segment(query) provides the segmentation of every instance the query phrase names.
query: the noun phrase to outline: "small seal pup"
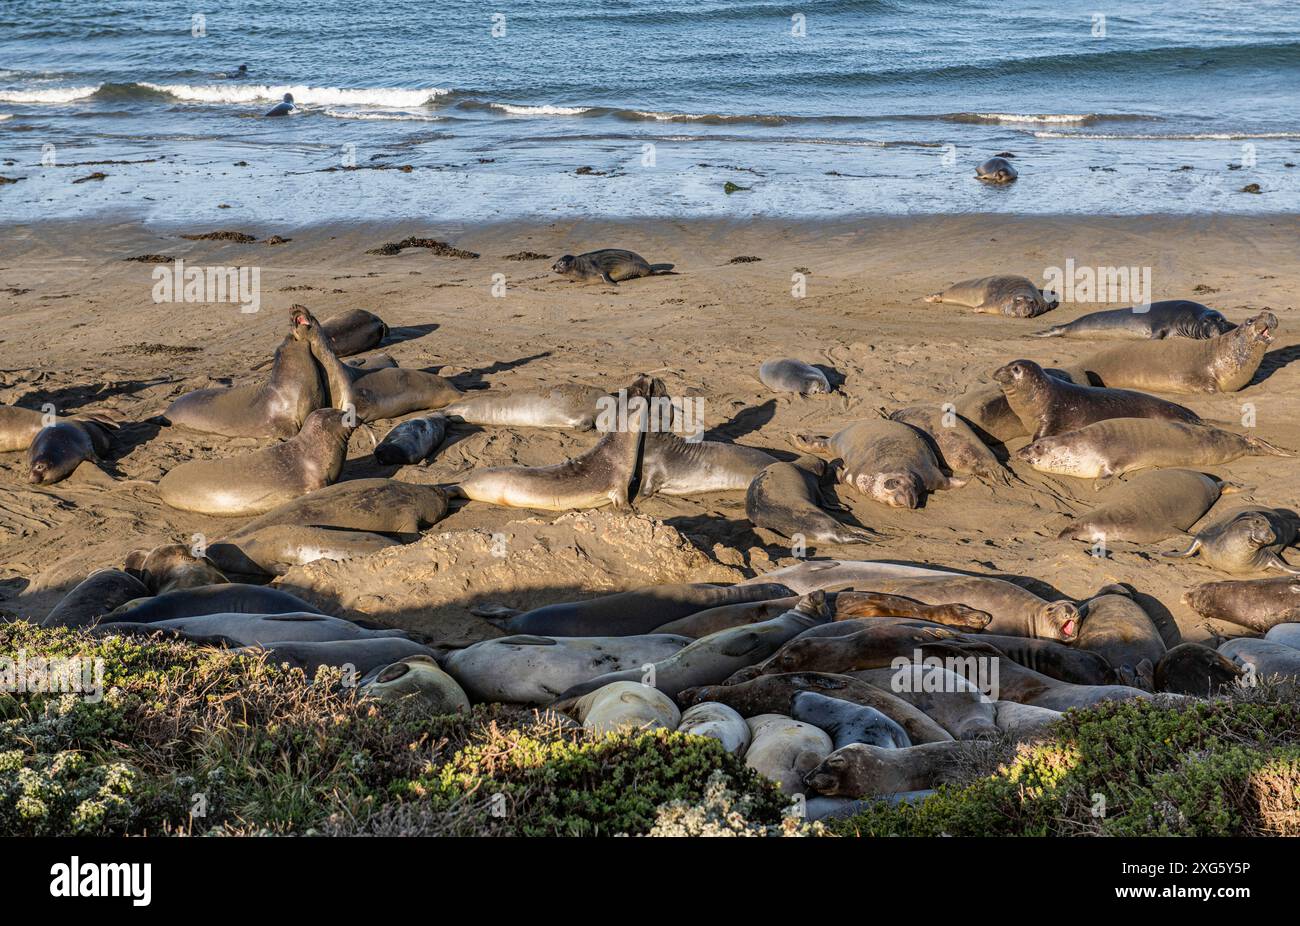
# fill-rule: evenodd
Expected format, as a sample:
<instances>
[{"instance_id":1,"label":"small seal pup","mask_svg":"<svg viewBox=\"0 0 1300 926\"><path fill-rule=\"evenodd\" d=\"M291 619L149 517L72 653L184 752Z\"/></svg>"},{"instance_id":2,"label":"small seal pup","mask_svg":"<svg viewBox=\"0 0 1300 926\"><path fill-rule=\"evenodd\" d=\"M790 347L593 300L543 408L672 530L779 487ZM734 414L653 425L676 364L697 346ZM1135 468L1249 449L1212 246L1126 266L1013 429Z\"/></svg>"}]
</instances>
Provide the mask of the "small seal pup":
<instances>
[{"instance_id":1,"label":"small seal pup","mask_svg":"<svg viewBox=\"0 0 1300 926\"><path fill-rule=\"evenodd\" d=\"M656 729L676 730L681 720L680 711L670 698L653 687L632 681L617 681L597 689L577 700L566 710L561 710L582 724L584 729L599 734L609 733L622 729Z\"/></svg>"},{"instance_id":2,"label":"small seal pup","mask_svg":"<svg viewBox=\"0 0 1300 926\"><path fill-rule=\"evenodd\" d=\"M748 723L737 711L727 705L717 702L700 702L683 711L677 732L712 738L718 740L726 751L735 755L742 756L750 745L752 736Z\"/></svg>"},{"instance_id":3,"label":"small seal pup","mask_svg":"<svg viewBox=\"0 0 1300 926\"><path fill-rule=\"evenodd\" d=\"M332 317L322 322L321 326L335 354L340 357L352 356L372 349L378 346L388 334L389 328L379 317L367 311L358 308Z\"/></svg>"},{"instance_id":4,"label":"small seal pup","mask_svg":"<svg viewBox=\"0 0 1300 926\"><path fill-rule=\"evenodd\" d=\"M601 400L609 396L608 390L576 383L569 383L553 387L501 392L490 391L485 394L463 398L443 407L442 412L450 421L481 426L558 428L578 430L592 430L595 426Z\"/></svg>"},{"instance_id":5,"label":"small seal pup","mask_svg":"<svg viewBox=\"0 0 1300 926\"><path fill-rule=\"evenodd\" d=\"M93 625L97 620L115 609L132 601L149 597L150 591L137 577L124 570L114 569L104 569L93 573L68 592L40 623L41 627L83 627Z\"/></svg>"},{"instance_id":6,"label":"small seal pup","mask_svg":"<svg viewBox=\"0 0 1300 926\"><path fill-rule=\"evenodd\" d=\"M628 250L614 248L598 250L577 255L564 255L556 261L552 268L554 272L578 281L585 282L600 280L611 285L616 285L621 281L670 272L675 265L668 263L651 264L638 254Z\"/></svg>"},{"instance_id":7,"label":"small seal pup","mask_svg":"<svg viewBox=\"0 0 1300 926\"><path fill-rule=\"evenodd\" d=\"M605 432L593 448L578 457L562 463L539 467L507 466L476 469L448 490L458 496L504 506L563 511L598 507L609 504L619 509L627 509L639 470L645 442L649 397L654 384L652 378L641 374L626 389L628 410L627 427Z\"/></svg>"},{"instance_id":8,"label":"small seal pup","mask_svg":"<svg viewBox=\"0 0 1300 926\"><path fill-rule=\"evenodd\" d=\"M996 314L1024 318L1038 316L1056 308L1059 302L1055 294L1042 290L1025 277L1008 275L997 275L982 278L960 281L938 292L925 297L925 302L933 304L951 304L975 309L977 314Z\"/></svg>"},{"instance_id":9,"label":"small seal pup","mask_svg":"<svg viewBox=\"0 0 1300 926\"><path fill-rule=\"evenodd\" d=\"M752 524L790 538L798 536L813 543L855 544L871 542L872 536L869 531L840 523L822 509L828 504L821 491L820 479L824 476L827 462L806 454L791 463L774 462L762 470L751 483L746 494L746 516Z\"/></svg>"},{"instance_id":10,"label":"small seal pup","mask_svg":"<svg viewBox=\"0 0 1300 926\"><path fill-rule=\"evenodd\" d=\"M851 485L866 497L892 507L917 508L926 492L963 487L968 480L944 475L928 443L915 429L895 421L877 419L857 421L832 436L795 434L791 441L799 450L833 455L841 461L837 468L838 481Z\"/></svg>"},{"instance_id":11,"label":"small seal pup","mask_svg":"<svg viewBox=\"0 0 1300 926\"><path fill-rule=\"evenodd\" d=\"M1099 590L1098 594L1086 602L1086 617L1081 626L1074 648L1098 654L1108 662L1120 683L1150 691L1155 691L1155 668L1166 653L1165 641L1144 608L1130 596L1127 589L1119 585L1109 585Z\"/></svg>"},{"instance_id":12,"label":"small seal pup","mask_svg":"<svg viewBox=\"0 0 1300 926\"><path fill-rule=\"evenodd\" d=\"M1002 388L1012 412L1018 416L1032 441L1074 430L1099 421L1117 418L1149 418L1201 424L1202 420L1195 412L1180 405L1134 391L1075 385L1050 376L1037 364L1028 360L1016 360L997 369L992 375Z\"/></svg>"},{"instance_id":13,"label":"small seal pup","mask_svg":"<svg viewBox=\"0 0 1300 926\"><path fill-rule=\"evenodd\" d=\"M1204 340L1233 330L1236 326L1217 311L1199 303L1187 300L1168 300L1150 303L1147 307L1124 308L1089 313L1071 322L1059 325L1034 333L1035 337L1058 337L1095 339L1157 340L1174 337Z\"/></svg>"},{"instance_id":14,"label":"small seal pup","mask_svg":"<svg viewBox=\"0 0 1300 926\"><path fill-rule=\"evenodd\" d=\"M1203 583L1182 595L1182 601L1203 618L1230 622L1264 633L1281 623L1300 622L1300 578L1287 576L1249 580L1231 580Z\"/></svg>"},{"instance_id":15,"label":"small seal pup","mask_svg":"<svg viewBox=\"0 0 1300 926\"><path fill-rule=\"evenodd\" d=\"M461 685L474 701L546 705L572 687L613 670L633 669L668 658L692 641L686 636L667 634L642 634L616 637L548 637L532 635L516 635L486 640L447 654L442 661L443 668Z\"/></svg>"},{"instance_id":16,"label":"small seal pup","mask_svg":"<svg viewBox=\"0 0 1300 926\"><path fill-rule=\"evenodd\" d=\"M266 117L278 117L287 116L295 110L295 104L291 93L285 93L281 102L277 104L263 115Z\"/></svg>"},{"instance_id":17,"label":"small seal pup","mask_svg":"<svg viewBox=\"0 0 1300 926\"><path fill-rule=\"evenodd\" d=\"M445 438L447 420L441 412L437 414L409 419L395 426L374 449L373 454L378 461L387 465L410 465L427 459Z\"/></svg>"},{"instance_id":18,"label":"small seal pup","mask_svg":"<svg viewBox=\"0 0 1300 926\"><path fill-rule=\"evenodd\" d=\"M1300 567L1293 566L1281 558L1280 552L1295 542L1297 534L1297 520L1285 512L1267 508L1253 507L1234 512L1199 530L1188 548L1181 552L1164 552L1165 557L1185 558L1197 555L1212 568L1233 575L1248 575L1272 570L1300 576Z\"/></svg>"},{"instance_id":19,"label":"small seal pup","mask_svg":"<svg viewBox=\"0 0 1300 926\"><path fill-rule=\"evenodd\" d=\"M751 732L751 743L745 754L745 761L748 766L776 783L784 794L801 794L805 792L804 775L819 764L823 758L833 751L833 743L828 734L817 727L779 714L763 714L746 719Z\"/></svg>"},{"instance_id":20,"label":"small seal pup","mask_svg":"<svg viewBox=\"0 0 1300 926\"><path fill-rule=\"evenodd\" d=\"M1238 391L1249 383L1257 371L1279 322L1274 313L1263 311L1231 331L1203 340L1179 338L1119 345L1097 354L1070 368L1074 381L1110 387L1131 388L1163 393L1186 394Z\"/></svg>"},{"instance_id":21,"label":"small seal pup","mask_svg":"<svg viewBox=\"0 0 1300 926\"><path fill-rule=\"evenodd\" d=\"M422 708L432 715L465 714L470 713L470 703L465 693L454 680L443 671L432 658L422 655L412 655L372 672L361 682L360 695L386 701L417 699Z\"/></svg>"},{"instance_id":22,"label":"small seal pup","mask_svg":"<svg viewBox=\"0 0 1300 926\"><path fill-rule=\"evenodd\" d=\"M71 475L83 461L99 462L111 448L110 430L118 426L104 418L78 418L59 420L40 429L32 440L27 452L28 482L46 486L59 482Z\"/></svg>"},{"instance_id":23,"label":"small seal pup","mask_svg":"<svg viewBox=\"0 0 1300 926\"><path fill-rule=\"evenodd\" d=\"M953 405L943 406L913 406L897 410L888 415L889 419L913 427L929 438L940 464L955 473L974 475L1004 486L1011 485L1010 475L986 444L977 436L968 423L958 416Z\"/></svg>"},{"instance_id":24,"label":"small seal pup","mask_svg":"<svg viewBox=\"0 0 1300 926\"><path fill-rule=\"evenodd\" d=\"M1223 492L1236 491L1237 487L1221 484L1215 477L1184 469L1162 469L1144 473L1106 489L1096 509L1078 517L1059 532L1058 539L1071 539L1094 543L1100 540L1120 540L1141 543L1157 542L1185 532L1213 506Z\"/></svg>"},{"instance_id":25,"label":"small seal pup","mask_svg":"<svg viewBox=\"0 0 1300 926\"><path fill-rule=\"evenodd\" d=\"M984 182L998 184L1004 184L1014 182L1018 177L1018 173L1015 167L1005 157L995 156L985 161L976 168L976 178Z\"/></svg>"},{"instance_id":26,"label":"small seal pup","mask_svg":"<svg viewBox=\"0 0 1300 926\"><path fill-rule=\"evenodd\" d=\"M1082 617L1079 608L1074 602L1063 600L1049 602L1018 585L994 577L941 574L933 577L882 578L873 583L872 587L882 592L900 595L930 604L962 604L991 614L993 618L986 628L987 633L1071 642L1076 638Z\"/></svg>"},{"instance_id":27,"label":"small seal pup","mask_svg":"<svg viewBox=\"0 0 1300 926\"><path fill-rule=\"evenodd\" d=\"M827 394L832 391L828 379L821 370L801 360L788 358L766 360L760 365L758 375L761 382L774 392L783 393L797 393L805 395Z\"/></svg>"},{"instance_id":28,"label":"small seal pup","mask_svg":"<svg viewBox=\"0 0 1300 926\"><path fill-rule=\"evenodd\" d=\"M792 697L791 717L817 727L830 735L835 750L854 743L863 743L884 748L905 748L911 746L910 740L901 726L874 708L831 697L813 691L800 691Z\"/></svg>"},{"instance_id":29,"label":"small seal pup","mask_svg":"<svg viewBox=\"0 0 1300 926\"><path fill-rule=\"evenodd\" d=\"M1104 478L1146 468L1215 465L1230 462L1244 456L1296 456L1293 452L1278 447L1260 438L1241 435L1206 425L1144 418L1115 418L1105 420L1053 436L1038 439L1016 451L1015 457L1039 471L1088 479Z\"/></svg>"},{"instance_id":30,"label":"small seal pup","mask_svg":"<svg viewBox=\"0 0 1300 926\"><path fill-rule=\"evenodd\" d=\"M184 394L171 402L162 414L169 425L231 437L270 437L286 439L298 434L307 418L312 412L326 404L326 392L307 338L309 326L299 307L290 311L290 332L276 349L269 379L261 384L199 389Z\"/></svg>"},{"instance_id":31,"label":"small seal pup","mask_svg":"<svg viewBox=\"0 0 1300 926\"><path fill-rule=\"evenodd\" d=\"M311 604L289 593L264 586L236 583L229 583L211 586L178 590L152 597L132 600L121 605L104 616L103 623L119 622L148 623L164 620L218 613L268 614L281 613L322 613Z\"/></svg>"},{"instance_id":32,"label":"small seal pup","mask_svg":"<svg viewBox=\"0 0 1300 926\"><path fill-rule=\"evenodd\" d=\"M1208 697L1218 694L1224 685L1233 685L1245 673L1241 667L1213 648L1197 643L1183 643L1169 649L1157 664L1155 671L1155 690L1169 693Z\"/></svg>"},{"instance_id":33,"label":"small seal pup","mask_svg":"<svg viewBox=\"0 0 1300 926\"><path fill-rule=\"evenodd\" d=\"M852 797L873 797L934 788L962 755L969 753L973 746L963 742L923 744L904 749L889 749L863 744L854 744L834 751L804 777L804 782L808 789L824 795Z\"/></svg>"}]
</instances>

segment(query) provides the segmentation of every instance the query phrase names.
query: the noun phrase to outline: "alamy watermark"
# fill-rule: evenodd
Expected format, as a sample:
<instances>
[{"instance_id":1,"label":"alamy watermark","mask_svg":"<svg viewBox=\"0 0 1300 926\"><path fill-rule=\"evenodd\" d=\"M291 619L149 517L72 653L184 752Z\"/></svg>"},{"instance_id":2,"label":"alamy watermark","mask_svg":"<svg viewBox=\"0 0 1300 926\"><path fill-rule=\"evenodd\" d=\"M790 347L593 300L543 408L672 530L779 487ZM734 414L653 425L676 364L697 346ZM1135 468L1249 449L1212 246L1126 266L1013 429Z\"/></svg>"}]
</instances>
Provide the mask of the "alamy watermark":
<instances>
[{"instance_id":1,"label":"alamy watermark","mask_svg":"<svg viewBox=\"0 0 1300 926\"><path fill-rule=\"evenodd\" d=\"M0 657L0 690L15 694L69 693L82 695L87 702L96 703L102 700L104 691L104 661L99 656L93 659L79 656L48 657L36 655L29 656L25 649L20 649L14 654Z\"/></svg>"},{"instance_id":2,"label":"alamy watermark","mask_svg":"<svg viewBox=\"0 0 1300 926\"><path fill-rule=\"evenodd\" d=\"M173 302L196 303L227 303L238 304L243 315L259 312L261 302L260 267L195 266L186 268L183 259L177 259L172 265L156 267L151 275L154 281L152 296L154 303Z\"/></svg>"}]
</instances>

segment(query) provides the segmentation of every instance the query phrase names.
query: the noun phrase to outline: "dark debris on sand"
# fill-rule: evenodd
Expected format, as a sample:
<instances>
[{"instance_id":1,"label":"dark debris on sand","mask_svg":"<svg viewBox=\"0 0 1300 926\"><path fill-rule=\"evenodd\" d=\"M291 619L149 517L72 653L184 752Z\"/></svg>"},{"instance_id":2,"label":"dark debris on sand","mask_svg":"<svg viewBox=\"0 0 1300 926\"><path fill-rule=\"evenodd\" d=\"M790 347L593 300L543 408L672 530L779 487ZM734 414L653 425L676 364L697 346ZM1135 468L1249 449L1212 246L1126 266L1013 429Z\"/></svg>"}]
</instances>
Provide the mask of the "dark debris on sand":
<instances>
[{"instance_id":1,"label":"dark debris on sand","mask_svg":"<svg viewBox=\"0 0 1300 926\"><path fill-rule=\"evenodd\" d=\"M8 184L14 184L25 178L21 177L14 178L10 177L0 176L0 186Z\"/></svg>"},{"instance_id":2,"label":"dark debris on sand","mask_svg":"<svg viewBox=\"0 0 1300 926\"><path fill-rule=\"evenodd\" d=\"M173 263L175 259L173 256L154 254L147 254L123 258L125 261L139 262L146 263Z\"/></svg>"},{"instance_id":3,"label":"dark debris on sand","mask_svg":"<svg viewBox=\"0 0 1300 926\"><path fill-rule=\"evenodd\" d=\"M108 176L106 173L98 171L72 181L73 184L78 184L90 181L102 181Z\"/></svg>"},{"instance_id":4,"label":"dark debris on sand","mask_svg":"<svg viewBox=\"0 0 1300 926\"><path fill-rule=\"evenodd\" d=\"M265 239L263 243L269 245L277 245L287 243L293 239L287 238L277 235L272 235Z\"/></svg>"},{"instance_id":5,"label":"dark debris on sand","mask_svg":"<svg viewBox=\"0 0 1300 926\"><path fill-rule=\"evenodd\" d=\"M256 236L241 232L231 231L213 231L213 232L179 235L183 239L195 241L211 240L222 241L228 241L240 243L250 243L256 241Z\"/></svg>"},{"instance_id":6,"label":"dark debris on sand","mask_svg":"<svg viewBox=\"0 0 1300 926\"><path fill-rule=\"evenodd\" d=\"M388 256L396 255L406 248L422 248L430 251L437 256L464 259L477 259L481 256L477 253L457 248L445 242L429 238L408 237L399 242L391 242L367 251L366 253Z\"/></svg>"},{"instance_id":7,"label":"dark debris on sand","mask_svg":"<svg viewBox=\"0 0 1300 926\"><path fill-rule=\"evenodd\" d=\"M759 256L746 255L734 257L727 263L734 264L738 264L758 262L762 260Z\"/></svg>"},{"instance_id":8,"label":"dark debris on sand","mask_svg":"<svg viewBox=\"0 0 1300 926\"><path fill-rule=\"evenodd\" d=\"M155 356L159 355L178 356L201 352L204 348L197 346L178 346L153 343L142 343L126 348L130 353L147 356Z\"/></svg>"},{"instance_id":9,"label":"dark debris on sand","mask_svg":"<svg viewBox=\"0 0 1300 926\"><path fill-rule=\"evenodd\" d=\"M504 260L519 261L547 260L551 258L551 255L544 254L530 251L520 251L503 257Z\"/></svg>"}]
</instances>

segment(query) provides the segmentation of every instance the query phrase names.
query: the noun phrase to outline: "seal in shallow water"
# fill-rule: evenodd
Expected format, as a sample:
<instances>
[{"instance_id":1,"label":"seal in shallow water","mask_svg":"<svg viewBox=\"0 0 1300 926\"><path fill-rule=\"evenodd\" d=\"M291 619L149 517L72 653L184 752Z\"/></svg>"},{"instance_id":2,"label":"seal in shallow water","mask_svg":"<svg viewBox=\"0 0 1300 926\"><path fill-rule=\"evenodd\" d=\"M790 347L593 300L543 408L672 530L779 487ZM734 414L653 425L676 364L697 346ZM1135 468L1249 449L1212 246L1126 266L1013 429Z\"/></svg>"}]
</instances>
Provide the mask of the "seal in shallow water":
<instances>
[{"instance_id":1,"label":"seal in shallow water","mask_svg":"<svg viewBox=\"0 0 1300 926\"><path fill-rule=\"evenodd\" d=\"M923 436L910 426L891 420L869 419L855 422L832 436L797 434L792 436L792 443L801 450L828 454L839 458L841 462L837 469L839 480L852 486L867 497L891 507L917 508L925 493L964 486L968 480L945 476L939 468L933 452Z\"/></svg>"},{"instance_id":2,"label":"seal in shallow water","mask_svg":"<svg viewBox=\"0 0 1300 926\"><path fill-rule=\"evenodd\" d=\"M650 264L638 254L624 249L603 249L576 255L564 255L555 262L552 269L558 274L583 282L601 280L610 285L616 285L621 281L670 272L675 265L668 263Z\"/></svg>"},{"instance_id":3,"label":"seal in shallow water","mask_svg":"<svg viewBox=\"0 0 1300 926\"><path fill-rule=\"evenodd\" d=\"M1232 330L1237 327L1216 310L1190 300L1167 300L1152 303L1148 306L1116 309L1089 313L1073 321L1036 332L1034 336L1097 339L1143 339L1156 340L1175 337L1203 340Z\"/></svg>"},{"instance_id":4,"label":"seal in shallow water","mask_svg":"<svg viewBox=\"0 0 1300 926\"><path fill-rule=\"evenodd\" d=\"M1059 303L1055 295L1040 289L1027 278L1007 275L997 275L955 283L943 290L925 297L925 302L933 304L952 304L972 308L979 314L998 314L1015 317L1035 317L1056 308Z\"/></svg>"},{"instance_id":5,"label":"seal in shallow water","mask_svg":"<svg viewBox=\"0 0 1300 926\"><path fill-rule=\"evenodd\" d=\"M1300 567L1293 566L1281 558L1280 552L1296 541L1298 523L1293 515L1270 508L1252 507L1233 512L1198 531L1188 548L1182 552L1165 552L1163 556L1181 558L1199 555L1206 564L1222 572L1234 575L1245 575L1273 570L1300 576Z\"/></svg>"},{"instance_id":6,"label":"seal in shallow water","mask_svg":"<svg viewBox=\"0 0 1300 926\"><path fill-rule=\"evenodd\" d=\"M760 366L758 375L761 382L776 392L800 393L805 395L826 394L832 391L828 379L821 370L803 361L791 358L765 360Z\"/></svg>"},{"instance_id":7,"label":"seal in shallow water","mask_svg":"<svg viewBox=\"0 0 1300 926\"><path fill-rule=\"evenodd\" d=\"M1005 157L995 156L980 164L976 169L976 178L982 181L997 184L1005 184L1015 181L1018 177L1018 173L1015 167Z\"/></svg>"}]
</instances>

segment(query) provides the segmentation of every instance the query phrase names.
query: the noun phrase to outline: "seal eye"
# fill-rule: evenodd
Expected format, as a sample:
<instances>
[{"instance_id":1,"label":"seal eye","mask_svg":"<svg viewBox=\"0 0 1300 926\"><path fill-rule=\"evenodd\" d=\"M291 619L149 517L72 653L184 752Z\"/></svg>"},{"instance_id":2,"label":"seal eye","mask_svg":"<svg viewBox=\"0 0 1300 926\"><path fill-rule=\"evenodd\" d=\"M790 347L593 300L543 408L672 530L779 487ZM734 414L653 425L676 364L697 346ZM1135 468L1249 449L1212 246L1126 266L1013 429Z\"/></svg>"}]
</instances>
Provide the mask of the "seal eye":
<instances>
[{"instance_id":1,"label":"seal eye","mask_svg":"<svg viewBox=\"0 0 1300 926\"><path fill-rule=\"evenodd\" d=\"M834 770L841 770L846 767L846 761L843 757L835 756L827 758L827 766Z\"/></svg>"},{"instance_id":2,"label":"seal eye","mask_svg":"<svg viewBox=\"0 0 1300 926\"><path fill-rule=\"evenodd\" d=\"M896 478L892 478L885 481L885 487L889 489L896 489L900 487L900 480Z\"/></svg>"}]
</instances>

